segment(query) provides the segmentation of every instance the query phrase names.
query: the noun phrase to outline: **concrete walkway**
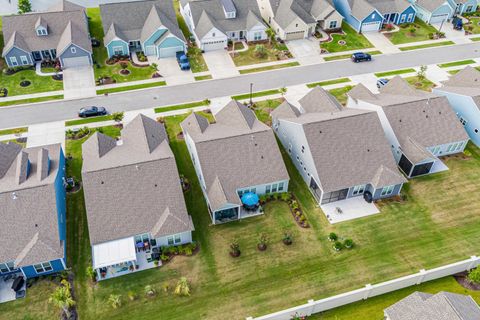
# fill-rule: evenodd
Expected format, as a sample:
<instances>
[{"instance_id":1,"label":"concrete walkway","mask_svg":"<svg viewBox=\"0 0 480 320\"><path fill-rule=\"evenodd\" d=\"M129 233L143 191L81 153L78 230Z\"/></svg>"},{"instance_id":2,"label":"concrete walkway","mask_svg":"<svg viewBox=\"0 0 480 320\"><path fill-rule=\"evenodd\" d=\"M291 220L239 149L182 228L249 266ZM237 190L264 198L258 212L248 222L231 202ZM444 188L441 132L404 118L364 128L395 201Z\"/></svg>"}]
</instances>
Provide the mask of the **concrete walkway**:
<instances>
[{"instance_id":1,"label":"concrete walkway","mask_svg":"<svg viewBox=\"0 0 480 320\"><path fill-rule=\"evenodd\" d=\"M60 71L58 72L54 72L46 73L42 72L41 67L41 63L36 63L35 66L35 71L37 75L42 76L53 76L58 74L62 74L64 72Z\"/></svg>"},{"instance_id":2,"label":"concrete walkway","mask_svg":"<svg viewBox=\"0 0 480 320\"><path fill-rule=\"evenodd\" d=\"M398 53L401 51L395 45L391 43L383 33L377 32L366 32L363 34L372 45L377 49L386 54L393 53Z\"/></svg>"},{"instance_id":3,"label":"concrete walkway","mask_svg":"<svg viewBox=\"0 0 480 320\"><path fill-rule=\"evenodd\" d=\"M27 146L28 148L59 143L61 143L64 151L65 149L65 121L58 121L54 122L46 123L34 125L29 126L28 131Z\"/></svg>"}]
</instances>

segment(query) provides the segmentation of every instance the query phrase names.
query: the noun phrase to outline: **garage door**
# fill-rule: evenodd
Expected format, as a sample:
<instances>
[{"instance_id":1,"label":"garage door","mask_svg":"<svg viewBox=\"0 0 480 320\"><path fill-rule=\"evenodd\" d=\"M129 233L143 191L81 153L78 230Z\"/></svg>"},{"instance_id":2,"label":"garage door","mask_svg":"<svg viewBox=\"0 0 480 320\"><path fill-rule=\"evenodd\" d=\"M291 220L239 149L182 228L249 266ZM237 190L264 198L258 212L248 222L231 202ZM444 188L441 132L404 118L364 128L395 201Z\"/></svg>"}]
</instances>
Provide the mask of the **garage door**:
<instances>
[{"instance_id":1,"label":"garage door","mask_svg":"<svg viewBox=\"0 0 480 320\"><path fill-rule=\"evenodd\" d=\"M368 23L363 23L361 28L361 32L367 32L378 31L380 28L380 22L372 22Z\"/></svg>"},{"instance_id":2,"label":"garage door","mask_svg":"<svg viewBox=\"0 0 480 320\"><path fill-rule=\"evenodd\" d=\"M148 56L156 55L156 53L155 46L146 46L145 51L145 55Z\"/></svg>"},{"instance_id":3,"label":"garage door","mask_svg":"<svg viewBox=\"0 0 480 320\"><path fill-rule=\"evenodd\" d=\"M175 46L177 47L161 48L160 49L159 54L159 58L174 57L178 51L184 51L184 47L182 46Z\"/></svg>"},{"instance_id":4,"label":"garage door","mask_svg":"<svg viewBox=\"0 0 480 320\"><path fill-rule=\"evenodd\" d=\"M448 14L442 14L440 15L432 15L430 22L430 24L440 23L448 19Z\"/></svg>"},{"instance_id":5,"label":"garage door","mask_svg":"<svg viewBox=\"0 0 480 320\"><path fill-rule=\"evenodd\" d=\"M217 41L203 42L202 45L203 50L207 52L208 51L221 50L227 47L227 42L224 40L221 40Z\"/></svg>"},{"instance_id":6,"label":"garage door","mask_svg":"<svg viewBox=\"0 0 480 320\"><path fill-rule=\"evenodd\" d=\"M285 40L292 40L303 39L304 37L305 32L304 31L301 31L297 32L292 32L286 33L286 35Z\"/></svg>"},{"instance_id":7,"label":"garage door","mask_svg":"<svg viewBox=\"0 0 480 320\"><path fill-rule=\"evenodd\" d=\"M83 57L65 58L63 60L63 68L76 67L82 66L86 66L90 65L90 61L88 56L81 56Z\"/></svg>"}]
</instances>

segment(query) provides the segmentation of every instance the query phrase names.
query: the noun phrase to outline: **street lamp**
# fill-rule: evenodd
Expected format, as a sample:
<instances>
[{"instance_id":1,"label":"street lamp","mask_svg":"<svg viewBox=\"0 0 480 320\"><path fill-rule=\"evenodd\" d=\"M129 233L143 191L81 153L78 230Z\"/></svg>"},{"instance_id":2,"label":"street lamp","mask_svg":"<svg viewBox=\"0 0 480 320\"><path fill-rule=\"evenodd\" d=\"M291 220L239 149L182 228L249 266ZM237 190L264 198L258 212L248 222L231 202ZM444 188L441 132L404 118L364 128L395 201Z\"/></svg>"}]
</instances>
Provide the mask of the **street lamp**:
<instances>
[{"instance_id":1,"label":"street lamp","mask_svg":"<svg viewBox=\"0 0 480 320\"><path fill-rule=\"evenodd\" d=\"M254 105L253 104L252 97L253 99L253 83L250 83L250 106Z\"/></svg>"}]
</instances>

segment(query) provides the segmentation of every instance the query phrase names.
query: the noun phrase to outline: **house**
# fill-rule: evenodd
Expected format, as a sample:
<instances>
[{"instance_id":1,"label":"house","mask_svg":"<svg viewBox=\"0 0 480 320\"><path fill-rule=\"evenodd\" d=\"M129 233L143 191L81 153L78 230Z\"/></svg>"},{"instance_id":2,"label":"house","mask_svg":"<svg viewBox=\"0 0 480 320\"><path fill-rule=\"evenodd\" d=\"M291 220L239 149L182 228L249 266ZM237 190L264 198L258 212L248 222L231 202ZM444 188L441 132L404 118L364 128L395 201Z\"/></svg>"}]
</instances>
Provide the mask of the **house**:
<instances>
[{"instance_id":1,"label":"house","mask_svg":"<svg viewBox=\"0 0 480 320\"><path fill-rule=\"evenodd\" d=\"M478 5L478 0L448 0L452 8L454 8L454 14L457 14L462 15L466 13L476 12Z\"/></svg>"},{"instance_id":2,"label":"house","mask_svg":"<svg viewBox=\"0 0 480 320\"><path fill-rule=\"evenodd\" d=\"M215 115L216 123L212 124L204 117L195 113L190 114L181 124L186 143L208 206L212 221L215 224L241 219L263 213L258 204L258 196L266 194L288 192L289 178L272 129L257 119L253 111L236 101L231 101ZM257 200L251 205L245 201L245 195Z\"/></svg>"},{"instance_id":3,"label":"house","mask_svg":"<svg viewBox=\"0 0 480 320\"><path fill-rule=\"evenodd\" d=\"M434 88L433 92L442 96L446 96L450 104L470 138L480 148L480 72L471 66L467 66L457 74L451 76L449 80L444 82L442 87Z\"/></svg>"},{"instance_id":4,"label":"house","mask_svg":"<svg viewBox=\"0 0 480 320\"><path fill-rule=\"evenodd\" d=\"M100 5L100 11L105 36L104 39L104 44L110 57L117 55L129 55L133 52L142 50L147 57L161 58L174 57L178 51L186 51L186 40L178 25L172 1L166 0L148 0L144 1L123 2L104 4Z\"/></svg>"},{"instance_id":5,"label":"house","mask_svg":"<svg viewBox=\"0 0 480 320\"><path fill-rule=\"evenodd\" d=\"M58 60L63 68L86 66L92 65L92 48L89 34L87 17L84 8L70 2L63 0L45 12L6 16L2 17L4 41L4 47L2 55L9 67L30 66L43 61L53 61Z\"/></svg>"},{"instance_id":6,"label":"house","mask_svg":"<svg viewBox=\"0 0 480 320\"><path fill-rule=\"evenodd\" d=\"M307 38L316 32L317 26L326 31L340 31L343 18L335 9L329 0L299 0L295 1L291 0L258 0L260 10L262 17L272 28L277 34L280 39L285 40L291 40Z\"/></svg>"},{"instance_id":7,"label":"house","mask_svg":"<svg viewBox=\"0 0 480 320\"><path fill-rule=\"evenodd\" d=\"M399 25L399 24L408 23L414 22L416 14L416 10L412 4L407 0L367 0L370 4L376 8L380 12L381 12L384 18L383 24L387 24L391 23Z\"/></svg>"},{"instance_id":8,"label":"house","mask_svg":"<svg viewBox=\"0 0 480 320\"><path fill-rule=\"evenodd\" d=\"M22 148L19 144L11 143L0 143L0 218L4 222L0 224L0 240L2 244L0 255L0 287L11 278L21 276L27 279L55 273L66 269L66 207L65 174L65 160L61 145L57 144L31 148ZM0 301L8 288L0 290L2 294Z\"/></svg>"},{"instance_id":9,"label":"house","mask_svg":"<svg viewBox=\"0 0 480 320\"><path fill-rule=\"evenodd\" d=\"M180 11L186 22L189 29L192 33L198 46L204 51L210 51L223 49L227 48L229 40L234 41L244 40L248 42L257 41L263 41L268 38L266 32L267 27L262 21L256 0L180 0L181 7Z\"/></svg>"},{"instance_id":10,"label":"house","mask_svg":"<svg viewBox=\"0 0 480 320\"><path fill-rule=\"evenodd\" d=\"M384 310L385 320L432 320L437 319L460 320L473 320L480 319L480 308L470 295L469 296L442 291L436 294L425 293L421 292L415 292Z\"/></svg>"},{"instance_id":11,"label":"house","mask_svg":"<svg viewBox=\"0 0 480 320\"><path fill-rule=\"evenodd\" d=\"M358 85L348 93L348 107L364 109L376 111L380 117L383 128L391 146L391 150L401 170L410 178L428 174L448 169L442 162L439 157L463 152L468 142L468 137L457 118L450 105L447 98L423 91L414 89L401 77L397 76L391 80L381 90L380 94L374 94L361 84Z\"/></svg>"},{"instance_id":12,"label":"house","mask_svg":"<svg viewBox=\"0 0 480 320\"><path fill-rule=\"evenodd\" d=\"M370 1L364 0L333 0L336 9L344 18L347 23L359 33L375 31L379 31L381 29L384 19L383 15L379 10L374 7Z\"/></svg>"},{"instance_id":13,"label":"house","mask_svg":"<svg viewBox=\"0 0 480 320\"><path fill-rule=\"evenodd\" d=\"M455 12L455 6L451 5L453 1L449 0L409 0L414 6L417 11L417 17L429 24L436 24L443 23L448 20L451 19Z\"/></svg>"},{"instance_id":14,"label":"house","mask_svg":"<svg viewBox=\"0 0 480 320\"><path fill-rule=\"evenodd\" d=\"M320 87L315 87L299 101L300 109L285 101L271 113L274 131L291 158L294 164L317 201L322 205L349 198L362 196L368 201L395 196L399 194L403 184L407 181L400 173L392 156L377 114L371 111L349 109L343 108L337 100L329 93Z\"/></svg>"},{"instance_id":15,"label":"house","mask_svg":"<svg viewBox=\"0 0 480 320\"><path fill-rule=\"evenodd\" d=\"M162 247L184 244L192 241L193 222L187 211L176 163L163 125L140 114L124 127L119 141L96 131L82 146L83 165L82 174L86 208L92 253L93 267L100 280L154 267L160 256Z\"/></svg>"}]
</instances>

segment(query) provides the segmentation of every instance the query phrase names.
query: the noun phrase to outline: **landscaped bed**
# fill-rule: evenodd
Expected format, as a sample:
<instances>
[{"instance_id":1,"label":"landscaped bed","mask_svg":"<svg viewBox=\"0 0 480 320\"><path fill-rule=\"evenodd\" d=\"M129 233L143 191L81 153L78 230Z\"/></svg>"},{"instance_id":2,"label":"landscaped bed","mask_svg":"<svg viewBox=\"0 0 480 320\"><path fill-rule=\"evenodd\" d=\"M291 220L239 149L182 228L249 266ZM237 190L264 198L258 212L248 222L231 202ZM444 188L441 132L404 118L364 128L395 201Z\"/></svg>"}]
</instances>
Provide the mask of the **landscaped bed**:
<instances>
[{"instance_id":1,"label":"landscaped bed","mask_svg":"<svg viewBox=\"0 0 480 320\"><path fill-rule=\"evenodd\" d=\"M240 52L230 53L232 59L236 66L242 66L263 63L284 60L292 57L285 45L275 42L271 42L263 41L258 43L250 42L248 50Z\"/></svg>"},{"instance_id":2,"label":"landscaped bed","mask_svg":"<svg viewBox=\"0 0 480 320\"><path fill-rule=\"evenodd\" d=\"M408 77L404 79L411 85L417 89L430 92L433 90L431 89L435 87L435 84L426 78L419 78L418 76L414 76L412 77Z\"/></svg>"},{"instance_id":3,"label":"landscaped bed","mask_svg":"<svg viewBox=\"0 0 480 320\"><path fill-rule=\"evenodd\" d=\"M427 24L421 20L417 18L414 23L401 24L398 31L394 32L384 33L384 34L394 45L401 44L422 41L431 40L438 31L432 26Z\"/></svg>"},{"instance_id":4,"label":"landscaped bed","mask_svg":"<svg viewBox=\"0 0 480 320\"><path fill-rule=\"evenodd\" d=\"M343 34L335 33L331 33L331 40L327 42L323 42L320 44L320 48L330 53L354 50L361 49L369 48L373 47L371 43L361 34L357 33L354 29L344 22L342 25Z\"/></svg>"},{"instance_id":5,"label":"landscaped bed","mask_svg":"<svg viewBox=\"0 0 480 320\"><path fill-rule=\"evenodd\" d=\"M38 76L33 68L34 67L23 69L20 67L14 70L19 70L12 74L8 75L3 72L0 73L0 89L5 87L8 91L7 96L12 96L52 91L58 91L63 90L63 82L54 80L49 76ZM22 82L29 83L27 86L22 86ZM0 97L0 104L2 101Z\"/></svg>"}]
</instances>

